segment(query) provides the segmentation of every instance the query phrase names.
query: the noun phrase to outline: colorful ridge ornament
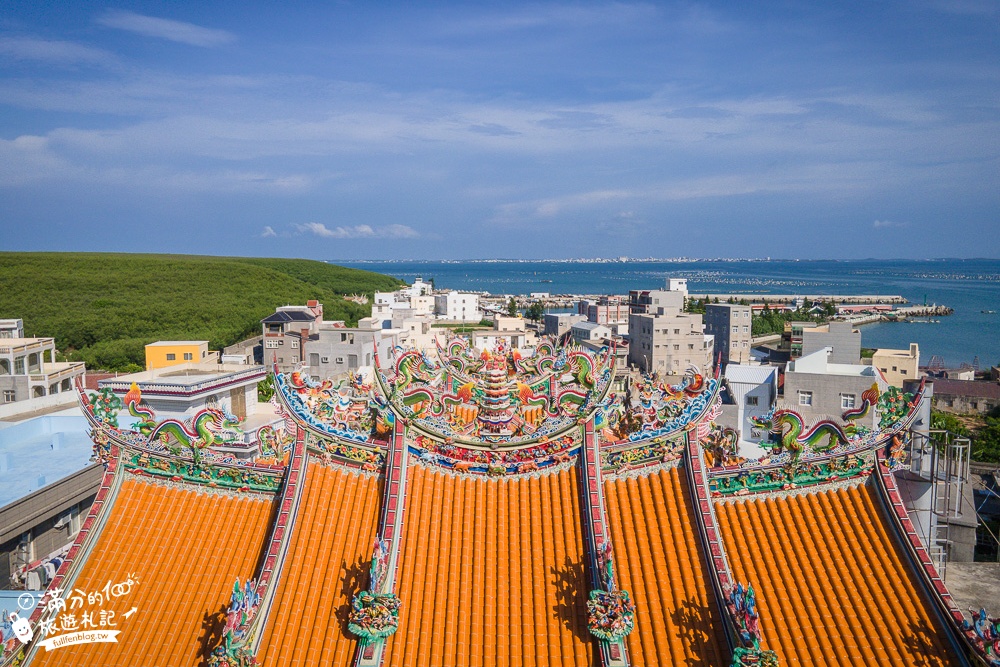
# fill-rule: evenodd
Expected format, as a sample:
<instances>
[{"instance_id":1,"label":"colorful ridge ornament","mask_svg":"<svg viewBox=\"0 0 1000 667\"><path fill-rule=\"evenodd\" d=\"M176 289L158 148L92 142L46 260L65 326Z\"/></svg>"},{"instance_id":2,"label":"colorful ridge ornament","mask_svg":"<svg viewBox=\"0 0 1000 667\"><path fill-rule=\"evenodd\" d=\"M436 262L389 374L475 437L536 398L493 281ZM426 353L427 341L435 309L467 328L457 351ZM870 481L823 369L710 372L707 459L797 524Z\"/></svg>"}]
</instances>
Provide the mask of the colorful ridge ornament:
<instances>
[{"instance_id":1,"label":"colorful ridge ornament","mask_svg":"<svg viewBox=\"0 0 1000 667\"><path fill-rule=\"evenodd\" d=\"M230 604L227 610L226 621L222 635L222 641L211 653L207 662L208 667L255 667L257 662L250 647L247 632L261 602L261 597L257 590L257 581L250 578L242 588L238 579L234 583Z\"/></svg>"},{"instance_id":2,"label":"colorful ridge ornament","mask_svg":"<svg viewBox=\"0 0 1000 667\"><path fill-rule=\"evenodd\" d=\"M588 616L588 629L594 636L609 642L616 642L631 633L634 627L635 604L631 601L628 591L618 590L615 583L611 541L606 539L598 549L598 561L600 569L600 577L606 590L591 590L587 604Z\"/></svg>"},{"instance_id":3,"label":"colorful ridge ornament","mask_svg":"<svg viewBox=\"0 0 1000 667\"><path fill-rule=\"evenodd\" d=\"M773 651L760 649L760 644L762 637L759 625L759 615L757 611L755 594L750 584L745 588L738 582L729 592L726 607L734 622L739 638L743 645L734 650L731 667L755 666L768 667L777 667L778 663L777 654Z\"/></svg>"},{"instance_id":4,"label":"colorful ridge ornament","mask_svg":"<svg viewBox=\"0 0 1000 667\"><path fill-rule=\"evenodd\" d=\"M391 636L398 627L401 602L394 593L378 593L383 588L388 574L389 546L388 540L375 538L371 565L369 590L360 592L354 596L348 621L348 628L350 632L363 639L371 641Z\"/></svg>"}]
</instances>

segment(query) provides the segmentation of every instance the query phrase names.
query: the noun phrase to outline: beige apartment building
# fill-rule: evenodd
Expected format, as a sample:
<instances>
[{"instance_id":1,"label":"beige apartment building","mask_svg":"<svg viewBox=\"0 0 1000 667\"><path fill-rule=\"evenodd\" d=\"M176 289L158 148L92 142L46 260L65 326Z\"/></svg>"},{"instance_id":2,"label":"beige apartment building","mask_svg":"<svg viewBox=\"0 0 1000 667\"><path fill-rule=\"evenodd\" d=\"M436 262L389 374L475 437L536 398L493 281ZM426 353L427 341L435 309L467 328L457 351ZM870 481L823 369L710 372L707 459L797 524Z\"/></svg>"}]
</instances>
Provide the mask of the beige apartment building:
<instances>
[{"instance_id":1,"label":"beige apartment building","mask_svg":"<svg viewBox=\"0 0 1000 667\"><path fill-rule=\"evenodd\" d=\"M908 350L888 349L877 349L874 353L872 359L872 365L881 371L889 385L901 388L904 381L919 378L919 348L917 343L911 343Z\"/></svg>"}]
</instances>

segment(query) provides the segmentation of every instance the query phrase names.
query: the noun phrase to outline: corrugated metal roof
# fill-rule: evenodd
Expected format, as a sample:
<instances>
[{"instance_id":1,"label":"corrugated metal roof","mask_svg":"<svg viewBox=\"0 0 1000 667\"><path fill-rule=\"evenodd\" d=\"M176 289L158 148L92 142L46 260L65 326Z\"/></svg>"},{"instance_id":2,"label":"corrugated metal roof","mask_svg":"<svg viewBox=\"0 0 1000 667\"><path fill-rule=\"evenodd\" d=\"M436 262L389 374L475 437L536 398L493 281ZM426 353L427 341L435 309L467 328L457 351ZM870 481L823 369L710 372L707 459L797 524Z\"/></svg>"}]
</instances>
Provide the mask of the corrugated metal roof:
<instances>
[{"instance_id":1,"label":"corrugated metal roof","mask_svg":"<svg viewBox=\"0 0 1000 667\"><path fill-rule=\"evenodd\" d=\"M771 377L779 370L776 366L757 366L733 364L728 364L725 369L724 377L731 382L750 384L761 384L771 381Z\"/></svg>"}]
</instances>

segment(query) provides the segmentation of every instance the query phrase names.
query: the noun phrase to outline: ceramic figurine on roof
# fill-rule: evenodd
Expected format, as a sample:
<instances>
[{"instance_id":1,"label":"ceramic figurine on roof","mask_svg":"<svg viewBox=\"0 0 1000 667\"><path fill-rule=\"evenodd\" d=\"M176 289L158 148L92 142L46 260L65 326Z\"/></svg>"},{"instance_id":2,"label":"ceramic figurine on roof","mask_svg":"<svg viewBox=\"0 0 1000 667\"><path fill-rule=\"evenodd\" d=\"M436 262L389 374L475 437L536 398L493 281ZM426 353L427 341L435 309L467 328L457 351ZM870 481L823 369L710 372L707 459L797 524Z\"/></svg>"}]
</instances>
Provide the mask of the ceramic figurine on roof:
<instances>
[{"instance_id":1,"label":"ceramic figurine on roof","mask_svg":"<svg viewBox=\"0 0 1000 667\"><path fill-rule=\"evenodd\" d=\"M383 440L387 437L388 429L385 419L384 401L373 389L372 380L361 373L354 373L335 382L330 379L318 381L299 370L287 374L275 373L276 395L281 403L307 426L321 435L331 435L358 442Z\"/></svg>"},{"instance_id":2,"label":"ceramic figurine on roof","mask_svg":"<svg viewBox=\"0 0 1000 667\"><path fill-rule=\"evenodd\" d=\"M380 361L376 376L382 393L400 415L412 419L423 429L442 437L465 441L480 441L499 446L522 444L556 434L574 424L577 417L587 415L609 394L615 358L608 347L596 354L576 347L556 348L550 340L544 340L532 349L512 348L502 340L491 348L476 349L465 338L455 337L437 347L438 361L433 361L422 353L412 350L399 352L390 370Z\"/></svg>"},{"instance_id":3,"label":"ceramic figurine on roof","mask_svg":"<svg viewBox=\"0 0 1000 667\"><path fill-rule=\"evenodd\" d=\"M594 636L607 641L617 641L631 633L634 627L635 606L628 592L617 588L614 571L611 541L603 541L597 550L600 580L604 590L592 590L587 603L588 617L588 629Z\"/></svg>"}]
</instances>

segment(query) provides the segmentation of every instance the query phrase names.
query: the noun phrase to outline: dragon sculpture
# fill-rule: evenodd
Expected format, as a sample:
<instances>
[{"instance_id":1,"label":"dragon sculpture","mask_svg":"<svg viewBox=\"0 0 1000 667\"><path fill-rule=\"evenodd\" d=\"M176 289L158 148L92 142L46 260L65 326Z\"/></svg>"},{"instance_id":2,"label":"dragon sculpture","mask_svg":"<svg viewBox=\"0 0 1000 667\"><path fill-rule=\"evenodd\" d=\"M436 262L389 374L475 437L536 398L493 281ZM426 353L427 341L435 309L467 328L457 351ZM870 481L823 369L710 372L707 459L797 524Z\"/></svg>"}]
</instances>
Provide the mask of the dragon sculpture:
<instances>
[{"instance_id":1,"label":"dragon sculpture","mask_svg":"<svg viewBox=\"0 0 1000 667\"><path fill-rule=\"evenodd\" d=\"M237 426L239 422L236 417L217 407L209 407L196 413L187 423L174 419L168 419L156 422L154 410L141 404L141 391L136 383L133 383L123 399L130 415L138 419L134 427L150 441L169 442L171 437L182 447L189 448L196 464L201 463L201 450L230 442L223 434L227 430Z\"/></svg>"},{"instance_id":2,"label":"dragon sculpture","mask_svg":"<svg viewBox=\"0 0 1000 667\"><path fill-rule=\"evenodd\" d=\"M848 444L853 437L861 432L861 427L854 422L870 414L871 408L880 400L877 384L863 392L861 405L842 413L843 425L826 418L807 428L803 418L798 412L790 409L775 409L764 416L750 418L754 426L766 429L779 438L779 447L792 454L793 458L797 458L805 448L818 453L825 452L839 445Z\"/></svg>"}]
</instances>

